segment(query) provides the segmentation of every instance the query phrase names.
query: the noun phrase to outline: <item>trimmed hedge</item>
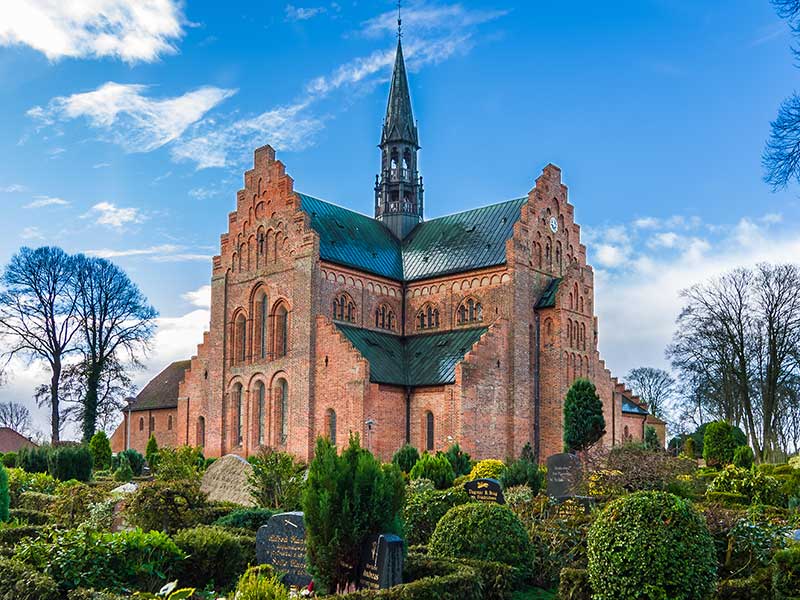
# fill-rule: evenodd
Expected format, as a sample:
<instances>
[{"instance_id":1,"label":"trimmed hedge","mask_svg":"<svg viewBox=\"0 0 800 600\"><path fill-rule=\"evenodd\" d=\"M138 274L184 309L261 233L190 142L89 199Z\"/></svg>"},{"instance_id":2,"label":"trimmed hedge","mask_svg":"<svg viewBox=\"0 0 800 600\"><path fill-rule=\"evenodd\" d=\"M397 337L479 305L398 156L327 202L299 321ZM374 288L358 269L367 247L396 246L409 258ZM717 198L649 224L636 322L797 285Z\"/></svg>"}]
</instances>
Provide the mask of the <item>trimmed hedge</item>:
<instances>
[{"instance_id":1,"label":"trimmed hedge","mask_svg":"<svg viewBox=\"0 0 800 600\"><path fill-rule=\"evenodd\" d=\"M15 546L22 540L28 538L39 538L44 532L44 526L36 525L20 525L22 526L4 527L0 527L0 547L6 546L11 547Z\"/></svg>"},{"instance_id":2,"label":"trimmed hedge","mask_svg":"<svg viewBox=\"0 0 800 600\"><path fill-rule=\"evenodd\" d=\"M20 493L18 503L19 508L44 512L52 510L54 502L58 499L55 495L29 491Z\"/></svg>"},{"instance_id":3,"label":"trimmed hedge","mask_svg":"<svg viewBox=\"0 0 800 600\"><path fill-rule=\"evenodd\" d=\"M0 600L59 600L59 593L56 583L51 577L44 575L27 565L17 560L0 558Z\"/></svg>"},{"instance_id":4,"label":"trimmed hedge","mask_svg":"<svg viewBox=\"0 0 800 600\"><path fill-rule=\"evenodd\" d=\"M409 582L384 590L363 590L342 595L336 597L344 600L444 600L506 600L511 598L511 568L506 564L473 560L437 559L418 554L410 553L405 562L403 580Z\"/></svg>"},{"instance_id":5,"label":"trimmed hedge","mask_svg":"<svg viewBox=\"0 0 800 600\"><path fill-rule=\"evenodd\" d=\"M769 567L758 571L751 576L746 578L730 579L719 582L714 600L764 600L772 598L771 585L772 570Z\"/></svg>"},{"instance_id":6,"label":"trimmed hedge","mask_svg":"<svg viewBox=\"0 0 800 600\"><path fill-rule=\"evenodd\" d=\"M173 539L177 546L188 555L178 566L177 577L181 584L203 589L209 583L213 582L215 589L229 589L245 571L251 557L250 538L241 538L219 527L201 526L179 532Z\"/></svg>"},{"instance_id":7,"label":"trimmed hedge","mask_svg":"<svg viewBox=\"0 0 800 600\"><path fill-rule=\"evenodd\" d=\"M62 446L52 449L48 454L48 472L55 478L62 481L66 481L74 479L83 482L89 481L91 478L94 461L92 454L87 446Z\"/></svg>"},{"instance_id":8,"label":"trimmed hedge","mask_svg":"<svg viewBox=\"0 0 800 600\"><path fill-rule=\"evenodd\" d=\"M773 600L794 600L800 596L800 546L796 545L778 552L774 555L773 560L774 565L772 582Z\"/></svg>"},{"instance_id":9,"label":"trimmed hedge","mask_svg":"<svg viewBox=\"0 0 800 600\"><path fill-rule=\"evenodd\" d=\"M9 516L10 501L9 484L9 480L8 473L4 465L0 464L0 522L4 522L8 520Z\"/></svg>"},{"instance_id":10,"label":"trimmed hedge","mask_svg":"<svg viewBox=\"0 0 800 600\"><path fill-rule=\"evenodd\" d=\"M516 568L518 574L525 574L530 570L531 554L529 537L522 523L516 515L505 506L492 503L468 503L450 509L439 521L430 540L429 549L430 556L444 558L461 558L500 562Z\"/></svg>"},{"instance_id":11,"label":"trimmed hedge","mask_svg":"<svg viewBox=\"0 0 800 600\"><path fill-rule=\"evenodd\" d=\"M463 487L444 490L427 490L408 494L401 515L404 525L404 531L406 540L409 545L427 544L439 521L449 510L455 506L468 503L471 499Z\"/></svg>"},{"instance_id":12,"label":"trimmed hedge","mask_svg":"<svg viewBox=\"0 0 800 600\"><path fill-rule=\"evenodd\" d=\"M23 521L31 525L45 525L50 519L50 514L41 511L25 509L12 509L9 513L11 519L16 519L20 521Z\"/></svg>"},{"instance_id":13,"label":"trimmed hedge","mask_svg":"<svg viewBox=\"0 0 800 600\"><path fill-rule=\"evenodd\" d=\"M163 531L170 533L196 525L201 521L208 507L206 494L201 492L199 481L152 481L142 483L126 502L125 517L130 524L145 530Z\"/></svg>"},{"instance_id":14,"label":"trimmed hedge","mask_svg":"<svg viewBox=\"0 0 800 600\"><path fill-rule=\"evenodd\" d=\"M590 527L588 539L588 569L595 600L632 600L642 598L681 600L701 600L707 597L715 587L717 564L714 542L704 517L687 501L665 492L643 491L622 497L608 504Z\"/></svg>"},{"instance_id":15,"label":"trimmed hedge","mask_svg":"<svg viewBox=\"0 0 800 600\"><path fill-rule=\"evenodd\" d=\"M0 461L5 467L12 468L17 467L17 453L12 451L4 454L0 455Z\"/></svg>"},{"instance_id":16,"label":"trimmed hedge","mask_svg":"<svg viewBox=\"0 0 800 600\"><path fill-rule=\"evenodd\" d=\"M247 508L245 509L237 509L215 520L212 524L220 527L242 529L246 529L255 532L262 526L266 524L271 517L278 512L264 508Z\"/></svg>"},{"instance_id":17,"label":"trimmed hedge","mask_svg":"<svg viewBox=\"0 0 800 600\"><path fill-rule=\"evenodd\" d=\"M444 454L440 453L433 455L426 452L420 457L411 470L409 474L410 479L414 480L419 479L427 479L433 482L436 489L445 489L451 487L455 478L455 474L451 464Z\"/></svg>"},{"instance_id":18,"label":"trimmed hedge","mask_svg":"<svg viewBox=\"0 0 800 600\"><path fill-rule=\"evenodd\" d=\"M587 569L565 568L560 571L560 581L558 591L558 596L559 600L592 600L592 590Z\"/></svg>"},{"instance_id":19,"label":"trimmed hedge","mask_svg":"<svg viewBox=\"0 0 800 600\"><path fill-rule=\"evenodd\" d=\"M17 458L17 467L18 467L29 473L48 473L48 457L51 447L47 446L40 447L33 447L23 448L19 450Z\"/></svg>"}]
</instances>

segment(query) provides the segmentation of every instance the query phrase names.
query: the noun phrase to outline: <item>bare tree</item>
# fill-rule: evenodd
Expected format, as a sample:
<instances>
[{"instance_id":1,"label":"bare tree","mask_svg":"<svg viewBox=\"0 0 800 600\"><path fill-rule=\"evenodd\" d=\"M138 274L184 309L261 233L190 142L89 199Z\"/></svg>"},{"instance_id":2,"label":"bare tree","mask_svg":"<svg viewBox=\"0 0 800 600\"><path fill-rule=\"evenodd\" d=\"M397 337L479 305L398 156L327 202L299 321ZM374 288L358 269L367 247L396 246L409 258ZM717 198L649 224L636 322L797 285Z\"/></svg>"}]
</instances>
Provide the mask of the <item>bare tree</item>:
<instances>
[{"instance_id":1,"label":"bare tree","mask_svg":"<svg viewBox=\"0 0 800 600\"><path fill-rule=\"evenodd\" d=\"M112 358L106 365L101 375L97 391L97 428L110 433L117 424L120 418L122 409L127 405L126 399L134 395L135 387L130 376L123 365L118 362L116 358ZM85 412L85 402L88 395L88 369L85 363L74 363L65 368L62 380L62 391L63 401L69 405L65 412L67 418L71 421L82 424Z\"/></svg>"},{"instance_id":2,"label":"bare tree","mask_svg":"<svg viewBox=\"0 0 800 600\"><path fill-rule=\"evenodd\" d=\"M667 417L667 406L675 391L675 380L666 370L650 367L638 367L630 371L625 379L633 391L647 404L651 414L663 420Z\"/></svg>"},{"instance_id":3,"label":"bare tree","mask_svg":"<svg viewBox=\"0 0 800 600\"><path fill-rule=\"evenodd\" d=\"M73 340L78 324L75 317L76 305L73 290L75 279L75 260L59 248L46 246L35 250L24 247L11 258L0 279L3 288L0 294L0 332L9 348L4 353L7 361L19 354L29 359L47 363L51 369L49 404L51 411L51 442L58 442L60 434L59 384L64 356L74 349Z\"/></svg>"},{"instance_id":4,"label":"bare tree","mask_svg":"<svg viewBox=\"0 0 800 600\"><path fill-rule=\"evenodd\" d=\"M84 440L88 440L96 432L102 375L115 363L128 362L133 365L140 365L139 356L148 350L155 328L156 311L148 302L139 289L120 268L104 259L81 256L77 257L77 283L78 313L81 321L83 361L86 377L86 390L83 406L82 426Z\"/></svg>"},{"instance_id":5,"label":"bare tree","mask_svg":"<svg viewBox=\"0 0 800 600\"><path fill-rule=\"evenodd\" d=\"M32 422L31 417L30 410L21 404L9 401L0 404L0 427L7 427L23 435L27 436L30 434Z\"/></svg>"}]
</instances>

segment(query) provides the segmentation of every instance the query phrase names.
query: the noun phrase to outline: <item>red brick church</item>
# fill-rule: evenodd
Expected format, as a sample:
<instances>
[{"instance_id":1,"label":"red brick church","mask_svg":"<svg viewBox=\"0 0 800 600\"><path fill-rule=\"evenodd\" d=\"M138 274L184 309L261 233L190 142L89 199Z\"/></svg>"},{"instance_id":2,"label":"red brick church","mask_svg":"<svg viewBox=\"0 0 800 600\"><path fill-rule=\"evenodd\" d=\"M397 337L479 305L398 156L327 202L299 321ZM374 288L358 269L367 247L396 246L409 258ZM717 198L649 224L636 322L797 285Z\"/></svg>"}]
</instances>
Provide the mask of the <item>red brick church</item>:
<instances>
[{"instance_id":1,"label":"red brick church","mask_svg":"<svg viewBox=\"0 0 800 600\"><path fill-rule=\"evenodd\" d=\"M645 406L608 372L598 353L598 323L594 311L593 275L559 168L548 164L526 196L439 218L424 220L424 186L417 166L418 134L413 115L402 49L399 40L381 141L381 165L374 186L374 218L295 191L293 181L269 145L256 150L253 169L247 171L213 265L210 327L182 379L175 382L161 406L168 408L170 430L161 434L175 443L202 446L207 457L231 453L250 455L262 446L288 451L308 460L318 435L328 435L339 447L347 444L349 432L358 432L366 446L386 460L407 441L422 450L441 450L456 441L475 458L516 456L527 441L542 459L562 450L562 402L571 382L579 376L593 380L604 403L608 445L642 437L645 425L654 425L663 441L664 424L648 414ZM118 445L139 447L151 432L159 437L156 420L139 416L134 402L121 428L132 433L116 436Z\"/></svg>"}]
</instances>

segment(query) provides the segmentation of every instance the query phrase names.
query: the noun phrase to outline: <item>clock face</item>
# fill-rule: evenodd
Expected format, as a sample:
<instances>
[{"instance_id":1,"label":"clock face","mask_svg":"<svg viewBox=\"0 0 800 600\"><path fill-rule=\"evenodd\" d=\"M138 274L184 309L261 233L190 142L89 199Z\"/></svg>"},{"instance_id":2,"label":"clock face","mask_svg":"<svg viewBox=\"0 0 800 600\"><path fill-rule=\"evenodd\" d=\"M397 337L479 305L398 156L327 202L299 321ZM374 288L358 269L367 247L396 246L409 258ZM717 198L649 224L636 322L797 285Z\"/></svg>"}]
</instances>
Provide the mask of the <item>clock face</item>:
<instances>
[{"instance_id":1,"label":"clock face","mask_svg":"<svg viewBox=\"0 0 800 600\"><path fill-rule=\"evenodd\" d=\"M558 221L556 217L551 217L549 224L550 228L553 233L556 233L558 230Z\"/></svg>"}]
</instances>

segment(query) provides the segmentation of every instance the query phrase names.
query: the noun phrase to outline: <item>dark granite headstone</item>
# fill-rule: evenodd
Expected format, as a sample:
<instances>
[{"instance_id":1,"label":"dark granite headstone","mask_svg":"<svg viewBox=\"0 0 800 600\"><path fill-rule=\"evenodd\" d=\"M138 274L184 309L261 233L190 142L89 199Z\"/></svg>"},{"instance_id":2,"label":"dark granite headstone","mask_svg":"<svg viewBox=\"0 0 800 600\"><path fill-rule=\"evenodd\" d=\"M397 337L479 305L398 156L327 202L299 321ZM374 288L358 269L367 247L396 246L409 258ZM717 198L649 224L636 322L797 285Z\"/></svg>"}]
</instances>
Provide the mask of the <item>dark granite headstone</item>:
<instances>
[{"instance_id":1,"label":"dark granite headstone","mask_svg":"<svg viewBox=\"0 0 800 600\"><path fill-rule=\"evenodd\" d=\"M256 537L256 558L258 564L270 564L278 571L286 574L283 580L286 584L291 586L306 587L311 581L311 577L308 573L306 562L305 530L302 512L289 512L273 515L267 523L259 528Z\"/></svg>"},{"instance_id":2,"label":"dark granite headstone","mask_svg":"<svg viewBox=\"0 0 800 600\"><path fill-rule=\"evenodd\" d=\"M401 538L392 534L382 534L370 537L363 547L359 570L358 585L360 589L386 589L402 583L402 575L404 559L403 548L403 542Z\"/></svg>"},{"instance_id":3,"label":"dark granite headstone","mask_svg":"<svg viewBox=\"0 0 800 600\"><path fill-rule=\"evenodd\" d=\"M472 500L484 502L491 502L505 505L505 501L501 485L498 480L490 478L480 478L465 483L464 488Z\"/></svg>"},{"instance_id":4,"label":"dark granite headstone","mask_svg":"<svg viewBox=\"0 0 800 600\"><path fill-rule=\"evenodd\" d=\"M547 486L546 491L548 496L559 498L574 496L580 479L581 469L580 459L576 455L565 453L553 455L547 458Z\"/></svg>"}]
</instances>

